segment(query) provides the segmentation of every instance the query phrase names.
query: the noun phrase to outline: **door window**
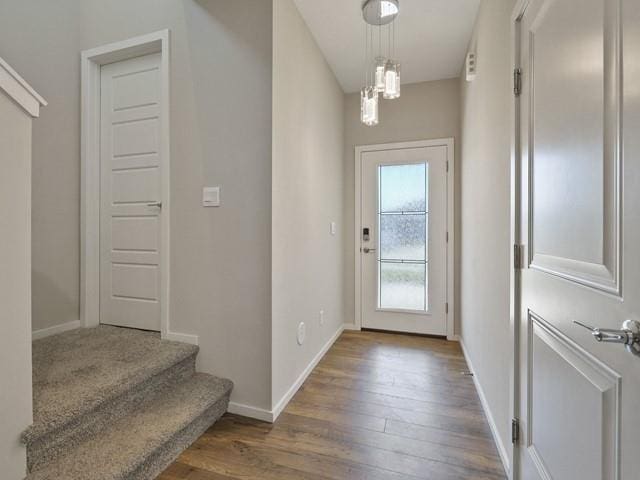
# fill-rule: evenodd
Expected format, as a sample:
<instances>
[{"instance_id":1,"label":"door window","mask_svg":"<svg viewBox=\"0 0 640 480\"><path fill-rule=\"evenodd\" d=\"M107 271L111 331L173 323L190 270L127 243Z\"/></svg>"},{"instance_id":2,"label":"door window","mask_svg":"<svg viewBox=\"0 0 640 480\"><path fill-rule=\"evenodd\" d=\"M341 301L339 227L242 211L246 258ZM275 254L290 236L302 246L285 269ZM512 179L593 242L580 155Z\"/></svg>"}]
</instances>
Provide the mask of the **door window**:
<instances>
[{"instance_id":1,"label":"door window","mask_svg":"<svg viewBox=\"0 0 640 480\"><path fill-rule=\"evenodd\" d=\"M378 309L392 309L411 310L425 312L428 308L427 280L428 272L428 163L382 165L378 166L378 207L377 211L378 229Z\"/></svg>"}]
</instances>

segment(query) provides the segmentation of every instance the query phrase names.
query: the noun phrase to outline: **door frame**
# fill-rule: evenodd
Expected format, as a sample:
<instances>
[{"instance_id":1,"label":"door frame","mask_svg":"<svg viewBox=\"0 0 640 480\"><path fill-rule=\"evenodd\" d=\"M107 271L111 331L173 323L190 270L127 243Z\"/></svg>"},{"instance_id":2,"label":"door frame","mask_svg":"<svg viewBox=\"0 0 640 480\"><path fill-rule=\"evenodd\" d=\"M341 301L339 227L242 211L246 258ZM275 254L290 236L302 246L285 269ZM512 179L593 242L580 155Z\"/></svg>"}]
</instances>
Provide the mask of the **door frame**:
<instances>
[{"instance_id":1,"label":"door frame","mask_svg":"<svg viewBox=\"0 0 640 480\"><path fill-rule=\"evenodd\" d=\"M511 251L510 256L510 326L512 342L511 348L510 403L510 413L514 422L519 422L521 417L520 406L520 362L521 346L520 342L521 298L521 270L528 267L525 263L528 256L519 249L522 241L520 233L521 221L521 149L520 122L521 96L515 93L515 70L521 67L521 21L531 0L517 0L511 15L511 62L514 78L513 93L510 112L511 133L510 188L510 201L511 205L510 224ZM509 480L519 480L519 441L513 441L511 450L510 467L507 472ZM518 248L520 265L516 265L516 252Z\"/></svg>"},{"instance_id":2,"label":"door frame","mask_svg":"<svg viewBox=\"0 0 640 480\"><path fill-rule=\"evenodd\" d=\"M455 331L455 300L456 296L455 287L455 201L455 143L453 137L392 143L355 146L354 162L355 172L354 189L355 193L354 260L355 278L354 301L355 308L354 321L356 330L360 330L362 326L362 295L360 242L362 175L362 166L361 161L362 153L370 152L444 146L447 147L447 161L448 165L447 176L447 230L449 235L447 245L447 264L446 273L447 277L446 294L447 302L449 306L448 311L445 315L447 336L447 340L458 340Z\"/></svg>"},{"instance_id":3,"label":"door frame","mask_svg":"<svg viewBox=\"0 0 640 480\"><path fill-rule=\"evenodd\" d=\"M170 31L166 29L87 50L81 51L81 245L80 320L83 327L99 326L100 320L100 94L101 66L107 64L149 54L160 53L161 99L160 151L162 175L161 186L162 217L161 228L161 244L160 309L162 338L170 338L169 320L170 264L170 86L169 52Z\"/></svg>"}]
</instances>

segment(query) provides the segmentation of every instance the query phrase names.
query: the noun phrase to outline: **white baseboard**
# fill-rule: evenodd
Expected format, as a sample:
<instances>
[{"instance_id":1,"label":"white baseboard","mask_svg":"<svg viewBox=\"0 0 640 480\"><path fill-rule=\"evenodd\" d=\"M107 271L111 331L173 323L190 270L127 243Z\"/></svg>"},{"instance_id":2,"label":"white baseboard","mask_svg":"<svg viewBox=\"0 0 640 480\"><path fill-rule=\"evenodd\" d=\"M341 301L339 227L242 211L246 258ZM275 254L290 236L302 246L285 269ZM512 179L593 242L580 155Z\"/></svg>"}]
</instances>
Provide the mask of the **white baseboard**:
<instances>
[{"instance_id":1,"label":"white baseboard","mask_svg":"<svg viewBox=\"0 0 640 480\"><path fill-rule=\"evenodd\" d=\"M460 342L461 340L460 336L458 334L454 334L450 336L447 336L447 340L451 341Z\"/></svg>"},{"instance_id":2,"label":"white baseboard","mask_svg":"<svg viewBox=\"0 0 640 480\"><path fill-rule=\"evenodd\" d=\"M197 335L185 334L174 332L168 332L163 335L163 339L167 340L180 342L195 345L199 345L199 339Z\"/></svg>"},{"instance_id":3,"label":"white baseboard","mask_svg":"<svg viewBox=\"0 0 640 480\"><path fill-rule=\"evenodd\" d=\"M361 328L352 323L345 323L343 326L344 331L345 330L354 331L361 331Z\"/></svg>"},{"instance_id":4,"label":"white baseboard","mask_svg":"<svg viewBox=\"0 0 640 480\"><path fill-rule=\"evenodd\" d=\"M489 425L502 462L506 472L510 472L510 459L508 451L499 434L496 423L481 385L480 384L471 360L462 338L460 338L459 340L465 358L470 371L474 373L473 380Z\"/></svg>"},{"instance_id":5,"label":"white baseboard","mask_svg":"<svg viewBox=\"0 0 640 480\"><path fill-rule=\"evenodd\" d=\"M40 339L71 330L76 329L81 327L81 323L80 320L75 320L63 324L57 325L43 329L32 331L32 340L36 340Z\"/></svg>"},{"instance_id":6,"label":"white baseboard","mask_svg":"<svg viewBox=\"0 0 640 480\"><path fill-rule=\"evenodd\" d=\"M313 370L322 358L344 331L345 327L341 325L299 376L289 389L277 403L275 407L270 411L265 409L230 401L227 412L256 419L272 423L276 420Z\"/></svg>"},{"instance_id":7,"label":"white baseboard","mask_svg":"<svg viewBox=\"0 0 640 480\"><path fill-rule=\"evenodd\" d=\"M345 329L344 325L341 325L307 366L289 389L277 403L272 411L273 421L275 421L282 412L293 397L297 392L304 382L326 353L333 345Z\"/></svg>"},{"instance_id":8,"label":"white baseboard","mask_svg":"<svg viewBox=\"0 0 640 480\"><path fill-rule=\"evenodd\" d=\"M271 423L274 421L273 415L272 411L256 407L235 402L230 402L228 408L228 412L234 414L238 415L252 418Z\"/></svg>"}]
</instances>

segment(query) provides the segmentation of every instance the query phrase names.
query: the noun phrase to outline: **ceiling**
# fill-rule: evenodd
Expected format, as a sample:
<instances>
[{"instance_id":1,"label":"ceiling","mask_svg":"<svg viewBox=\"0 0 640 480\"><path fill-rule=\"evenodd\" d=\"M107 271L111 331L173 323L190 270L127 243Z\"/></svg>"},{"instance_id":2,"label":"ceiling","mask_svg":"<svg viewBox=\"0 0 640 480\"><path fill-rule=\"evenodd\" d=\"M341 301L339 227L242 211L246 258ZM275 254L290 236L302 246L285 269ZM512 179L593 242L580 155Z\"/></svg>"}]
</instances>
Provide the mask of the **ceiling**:
<instances>
[{"instance_id":1,"label":"ceiling","mask_svg":"<svg viewBox=\"0 0 640 480\"><path fill-rule=\"evenodd\" d=\"M397 39L396 56L402 65L402 84L458 77L462 68L480 0L400 0L400 13L396 21L396 33ZM363 82L363 65L364 59L365 25L361 12L361 0L294 0L298 8L345 92L359 91Z\"/></svg>"}]
</instances>

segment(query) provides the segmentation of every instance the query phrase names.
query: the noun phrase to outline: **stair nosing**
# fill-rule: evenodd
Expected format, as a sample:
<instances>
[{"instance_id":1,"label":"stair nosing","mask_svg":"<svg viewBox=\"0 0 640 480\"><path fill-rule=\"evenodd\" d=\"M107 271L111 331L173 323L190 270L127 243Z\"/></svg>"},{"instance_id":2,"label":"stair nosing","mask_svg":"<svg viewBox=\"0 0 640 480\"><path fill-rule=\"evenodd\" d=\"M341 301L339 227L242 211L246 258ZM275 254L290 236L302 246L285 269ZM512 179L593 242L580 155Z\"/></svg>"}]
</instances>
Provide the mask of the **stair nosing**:
<instances>
[{"instance_id":1,"label":"stair nosing","mask_svg":"<svg viewBox=\"0 0 640 480\"><path fill-rule=\"evenodd\" d=\"M101 394L96 396L92 401L83 403L79 409L71 414L67 411L62 415L47 421L35 420L21 435L21 440L23 444L28 445L36 442L41 438L58 430L63 429L74 421L77 417L86 415L96 411L106 404L124 395L128 392L152 378L163 373L192 356L196 356L199 352L199 347L194 345L188 345L192 348L187 348L177 353L176 357L171 359L171 362L163 363L158 366L151 369L140 369L137 375L132 375L124 381L117 384L116 387L109 391L107 395Z\"/></svg>"},{"instance_id":2,"label":"stair nosing","mask_svg":"<svg viewBox=\"0 0 640 480\"><path fill-rule=\"evenodd\" d=\"M197 373L175 386L178 390L181 386L196 385L196 382L217 381L223 387L220 393L211 397L200 405L198 401L198 410L191 417L185 417L172 431L166 439L161 436L152 440L150 444L150 450L144 455L138 455L132 463L123 465L127 471L118 472L127 475L131 475L144 466L145 462L156 454L164 446L178 439L183 432L209 410L221 401L227 401L233 388L233 384L230 380L203 373ZM65 461L70 457L77 454L78 446L74 448L50 464L37 470L26 478L49 478L47 469L63 466ZM154 397L138 407L141 412L155 406L161 400ZM109 432L117 431L120 423L126 417L123 417L106 428L100 435L108 436ZM135 414L137 410L130 413Z\"/></svg>"}]
</instances>

